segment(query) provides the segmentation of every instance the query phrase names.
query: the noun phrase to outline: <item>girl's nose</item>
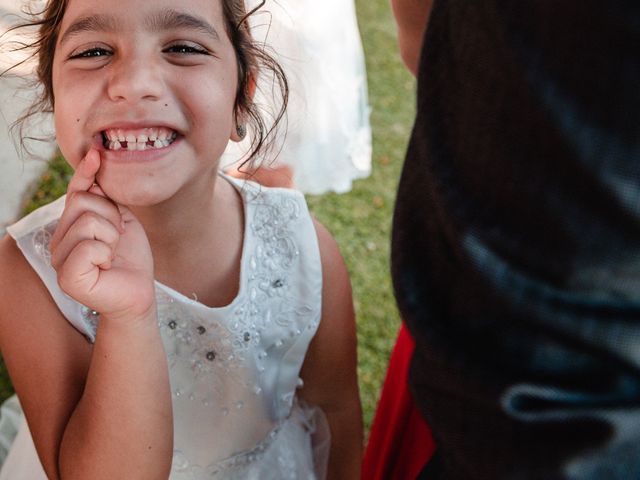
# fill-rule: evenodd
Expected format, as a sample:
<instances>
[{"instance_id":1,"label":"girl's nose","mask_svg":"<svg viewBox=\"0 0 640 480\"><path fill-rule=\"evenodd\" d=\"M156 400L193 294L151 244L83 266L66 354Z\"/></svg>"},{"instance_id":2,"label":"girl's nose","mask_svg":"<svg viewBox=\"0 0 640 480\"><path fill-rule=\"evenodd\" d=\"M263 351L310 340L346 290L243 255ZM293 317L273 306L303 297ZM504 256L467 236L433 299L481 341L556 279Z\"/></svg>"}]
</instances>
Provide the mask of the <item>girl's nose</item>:
<instances>
[{"instance_id":1,"label":"girl's nose","mask_svg":"<svg viewBox=\"0 0 640 480\"><path fill-rule=\"evenodd\" d=\"M108 96L114 101L125 101L131 103L135 103L142 100L159 100L163 94L165 86L160 67L153 59L146 58L141 55L129 54L115 60L109 67Z\"/></svg>"}]
</instances>

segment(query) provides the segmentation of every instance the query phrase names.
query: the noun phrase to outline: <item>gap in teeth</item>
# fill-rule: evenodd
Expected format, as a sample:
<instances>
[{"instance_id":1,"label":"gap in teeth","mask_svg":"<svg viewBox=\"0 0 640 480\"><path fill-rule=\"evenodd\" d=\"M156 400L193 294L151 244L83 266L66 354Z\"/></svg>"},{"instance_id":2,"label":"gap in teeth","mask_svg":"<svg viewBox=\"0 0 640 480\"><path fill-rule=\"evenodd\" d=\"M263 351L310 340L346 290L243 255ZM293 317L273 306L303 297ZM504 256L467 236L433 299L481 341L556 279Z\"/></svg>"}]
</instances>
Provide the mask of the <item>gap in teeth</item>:
<instances>
[{"instance_id":1,"label":"gap in teeth","mask_svg":"<svg viewBox=\"0 0 640 480\"><path fill-rule=\"evenodd\" d=\"M140 150L144 150L148 148L163 148L169 146L177 138L177 132L171 130L166 128L146 128L135 131L124 131L121 129L110 129L102 133L105 147L111 150L116 150L125 149L131 151Z\"/></svg>"}]
</instances>

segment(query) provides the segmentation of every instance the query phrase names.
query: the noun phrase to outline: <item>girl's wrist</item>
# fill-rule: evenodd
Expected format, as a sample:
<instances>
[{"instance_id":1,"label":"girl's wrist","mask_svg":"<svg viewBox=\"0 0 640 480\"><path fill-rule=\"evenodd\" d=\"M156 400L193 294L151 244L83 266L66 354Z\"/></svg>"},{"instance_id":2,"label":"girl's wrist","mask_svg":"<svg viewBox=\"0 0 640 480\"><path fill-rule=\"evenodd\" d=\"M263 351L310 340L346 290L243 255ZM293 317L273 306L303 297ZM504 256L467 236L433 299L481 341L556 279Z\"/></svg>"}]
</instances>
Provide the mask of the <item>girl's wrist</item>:
<instances>
[{"instance_id":1,"label":"girl's wrist","mask_svg":"<svg viewBox=\"0 0 640 480\"><path fill-rule=\"evenodd\" d=\"M155 301L146 308L109 313L99 314L100 321L99 324L99 329L104 330L125 330L130 331L133 329L144 329L150 326L157 327L157 310Z\"/></svg>"},{"instance_id":2,"label":"girl's wrist","mask_svg":"<svg viewBox=\"0 0 640 480\"><path fill-rule=\"evenodd\" d=\"M156 320L157 314L155 291L155 284L152 276L150 282L143 282L144 286L138 285L131 290L136 295L129 295L130 292L121 292L126 294L126 298L121 298L114 297L110 298L109 303L100 308L97 304L95 310L97 311L100 319L113 323L138 324Z\"/></svg>"}]
</instances>

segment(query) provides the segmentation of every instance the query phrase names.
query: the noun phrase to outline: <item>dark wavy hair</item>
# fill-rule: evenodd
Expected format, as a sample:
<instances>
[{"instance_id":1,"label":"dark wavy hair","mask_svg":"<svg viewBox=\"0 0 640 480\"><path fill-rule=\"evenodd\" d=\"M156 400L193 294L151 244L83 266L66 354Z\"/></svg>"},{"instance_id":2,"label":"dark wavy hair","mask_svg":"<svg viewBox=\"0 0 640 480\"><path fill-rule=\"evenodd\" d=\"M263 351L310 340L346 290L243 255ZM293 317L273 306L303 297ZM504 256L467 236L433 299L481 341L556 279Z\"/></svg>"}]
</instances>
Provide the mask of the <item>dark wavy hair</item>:
<instances>
[{"instance_id":1,"label":"dark wavy hair","mask_svg":"<svg viewBox=\"0 0 640 480\"><path fill-rule=\"evenodd\" d=\"M225 21L226 32L234 48L237 60L238 85L235 102L235 110L236 116L248 119L248 130L251 141L250 152L242 166L253 163L258 156L269 150L274 144L277 129L284 117L288 100L289 90L286 76L281 66L268 52L264 45L255 41L250 32L249 18L264 7L267 0L263 0L254 8L247 12L244 0L213 0L221 2ZM17 129L21 144L26 149L24 142L25 136L25 123L37 113L53 113L55 106L52 79L52 65L61 22L68 4L68 0L49 0L41 11L28 10L24 12L29 19L10 28L7 33L26 28L37 28L37 34L32 42L13 42L12 51L25 51L29 53L28 57L0 74L4 75L23 63L35 58L37 62L35 83L41 85L38 95L33 103L13 125L11 129ZM252 100L250 92L250 82L257 81L259 74L270 73L274 87L275 105L269 123L265 119L265 113Z\"/></svg>"}]
</instances>

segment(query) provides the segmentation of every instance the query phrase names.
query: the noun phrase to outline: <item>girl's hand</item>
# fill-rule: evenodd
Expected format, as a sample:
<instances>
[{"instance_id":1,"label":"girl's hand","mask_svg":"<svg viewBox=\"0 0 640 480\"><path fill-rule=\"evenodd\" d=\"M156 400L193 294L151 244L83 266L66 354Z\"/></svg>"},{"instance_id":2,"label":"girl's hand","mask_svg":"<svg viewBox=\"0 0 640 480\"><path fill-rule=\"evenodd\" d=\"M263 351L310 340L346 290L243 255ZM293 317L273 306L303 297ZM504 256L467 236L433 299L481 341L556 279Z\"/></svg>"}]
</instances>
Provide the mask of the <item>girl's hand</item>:
<instances>
[{"instance_id":1,"label":"girl's hand","mask_svg":"<svg viewBox=\"0 0 640 480\"><path fill-rule=\"evenodd\" d=\"M140 318L154 311L155 305L153 262L150 246L142 225L127 207L114 203L95 182L101 161L99 153L92 148L78 165L68 187L65 208L51 242L52 265L57 272L58 282L63 291L75 300L109 318Z\"/></svg>"}]
</instances>

